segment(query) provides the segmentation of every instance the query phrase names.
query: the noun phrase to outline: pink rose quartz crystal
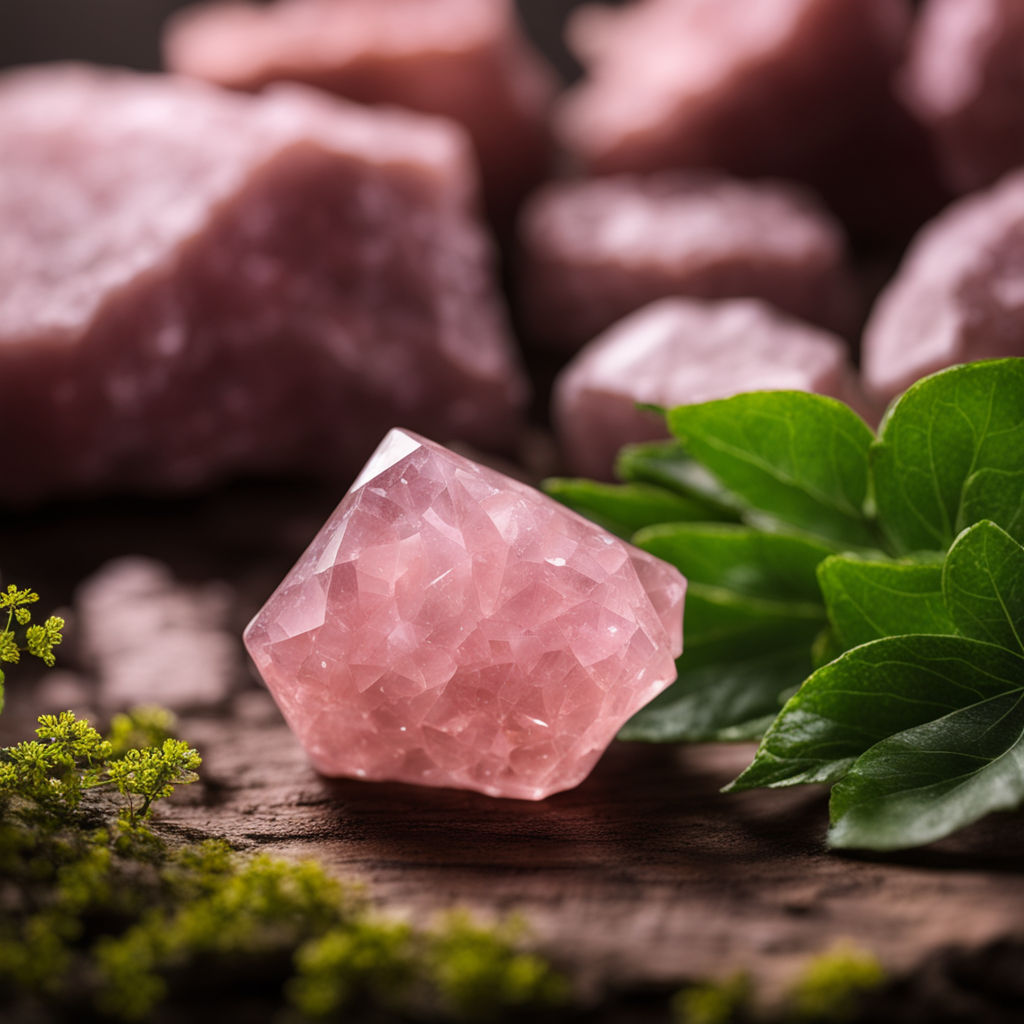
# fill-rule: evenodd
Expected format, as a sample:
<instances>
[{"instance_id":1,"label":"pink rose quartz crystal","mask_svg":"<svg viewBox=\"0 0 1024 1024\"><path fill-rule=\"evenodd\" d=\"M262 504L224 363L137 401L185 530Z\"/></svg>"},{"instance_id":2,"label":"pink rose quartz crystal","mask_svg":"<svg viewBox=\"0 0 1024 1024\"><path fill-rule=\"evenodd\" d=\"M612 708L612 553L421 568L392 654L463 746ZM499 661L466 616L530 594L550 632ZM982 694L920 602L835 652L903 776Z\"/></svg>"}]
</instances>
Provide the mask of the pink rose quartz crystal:
<instances>
[{"instance_id":1,"label":"pink rose quartz crystal","mask_svg":"<svg viewBox=\"0 0 1024 1024\"><path fill-rule=\"evenodd\" d=\"M572 351L627 314L658 298L679 295L708 299L758 297L794 315L842 333L851 330L857 303L847 260L844 230L818 203L797 187L777 182L749 182L708 173L690 172L563 182L546 186L529 199L519 222L524 264L523 311L533 336L554 348Z\"/></svg>"},{"instance_id":2,"label":"pink rose quartz crystal","mask_svg":"<svg viewBox=\"0 0 1024 1024\"><path fill-rule=\"evenodd\" d=\"M871 397L884 401L896 396L921 377L954 364L987 358L1024 355L1024 170L1003 178L995 187L959 199L921 230L910 246L895 276L879 296L865 329L862 364L865 387Z\"/></svg>"},{"instance_id":3,"label":"pink rose quartz crystal","mask_svg":"<svg viewBox=\"0 0 1024 1024\"><path fill-rule=\"evenodd\" d=\"M310 471L350 478L396 419L441 436L495 449L512 443L525 389L494 282L491 245L475 215L475 174L466 138L452 123L407 112L369 110L299 86L279 86L257 97L231 93L194 80L58 65L0 77L0 409L23 433L5 453L5 496L12 501L74 491L185 488L234 472Z\"/></svg>"},{"instance_id":4,"label":"pink rose quartz crystal","mask_svg":"<svg viewBox=\"0 0 1024 1024\"><path fill-rule=\"evenodd\" d=\"M245 632L246 646L288 721L319 771L325 774L479 790L493 796L539 799L580 783L625 721L675 679L674 658L681 654L684 579L674 568L607 533L525 485L409 432L395 429L387 435L330 519Z\"/></svg>"},{"instance_id":5,"label":"pink rose quartz crystal","mask_svg":"<svg viewBox=\"0 0 1024 1024\"><path fill-rule=\"evenodd\" d=\"M849 223L862 230L891 235L897 226L918 223L938 199L924 131L897 101L891 85L912 22L910 0L641 0L620 6L585 4L569 20L568 40L587 72L580 84L569 90L556 108L555 133L580 163L594 173L644 172L681 167L717 168L746 176L780 176L808 183Z\"/></svg>"},{"instance_id":6,"label":"pink rose quartz crystal","mask_svg":"<svg viewBox=\"0 0 1024 1024\"><path fill-rule=\"evenodd\" d=\"M763 303L749 299L707 303L684 299L666 299L652 304L622 320L583 349L556 380L552 414L567 465L572 472L600 479L611 479L616 456L622 445L668 437L663 417L637 407L637 402L667 407L724 398L748 390L804 390L848 400L853 396L853 372L846 344L836 336L784 316Z\"/></svg>"},{"instance_id":7,"label":"pink rose quartz crystal","mask_svg":"<svg viewBox=\"0 0 1024 1024\"><path fill-rule=\"evenodd\" d=\"M932 133L949 185L957 192L970 191L992 183L1004 173L1024 163L1024 4L1019 0L928 0L917 17L902 80L903 94L909 106Z\"/></svg>"},{"instance_id":8,"label":"pink rose quartz crystal","mask_svg":"<svg viewBox=\"0 0 1024 1024\"><path fill-rule=\"evenodd\" d=\"M255 90L273 82L287 80L309 84L362 103L395 105L455 119L469 132L477 152L490 205L498 213L505 211L544 173L550 149L545 115L555 89L554 75L532 49L518 26L512 0L281 0L266 6L229 0L190 7L170 21L163 46L170 69L233 88Z\"/></svg>"}]
</instances>

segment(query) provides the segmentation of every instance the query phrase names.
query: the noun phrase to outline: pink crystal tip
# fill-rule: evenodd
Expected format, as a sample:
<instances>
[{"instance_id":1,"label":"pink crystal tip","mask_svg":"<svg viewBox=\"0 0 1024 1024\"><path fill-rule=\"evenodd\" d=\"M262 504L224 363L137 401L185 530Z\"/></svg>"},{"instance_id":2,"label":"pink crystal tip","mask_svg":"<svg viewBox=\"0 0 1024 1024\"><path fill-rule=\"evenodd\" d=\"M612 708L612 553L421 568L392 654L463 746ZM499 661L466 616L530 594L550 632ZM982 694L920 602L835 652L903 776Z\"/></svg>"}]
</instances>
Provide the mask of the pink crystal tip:
<instances>
[{"instance_id":1,"label":"pink crystal tip","mask_svg":"<svg viewBox=\"0 0 1024 1024\"><path fill-rule=\"evenodd\" d=\"M676 679L674 660L682 651L682 615L686 581L676 569L620 540L531 488L407 431L390 430L313 542L246 630L245 643L263 678L318 771L331 775L470 789L494 796L539 799L581 783L624 722Z\"/></svg>"}]
</instances>

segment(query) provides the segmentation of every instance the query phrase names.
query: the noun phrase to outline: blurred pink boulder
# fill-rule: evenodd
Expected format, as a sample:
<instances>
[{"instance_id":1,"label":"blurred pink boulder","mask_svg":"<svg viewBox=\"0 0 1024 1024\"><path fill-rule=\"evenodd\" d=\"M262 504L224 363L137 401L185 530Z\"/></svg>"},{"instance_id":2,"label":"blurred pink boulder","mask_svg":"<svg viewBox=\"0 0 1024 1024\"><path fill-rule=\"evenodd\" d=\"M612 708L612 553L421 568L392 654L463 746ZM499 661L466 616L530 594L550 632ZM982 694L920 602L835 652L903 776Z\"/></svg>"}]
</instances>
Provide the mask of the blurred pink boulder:
<instances>
[{"instance_id":1,"label":"blurred pink boulder","mask_svg":"<svg viewBox=\"0 0 1024 1024\"><path fill-rule=\"evenodd\" d=\"M7 451L5 495L13 501L75 491L187 488L229 473L292 470L344 476L355 471L385 429L397 420L489 448L510 443L525 392L493 280L491 247L472 213L475 176L464 135L449 123L408 113L370 111L297 86L279 87L258 98L225 92L195 81L59 65L14 73L0 79L4 153L0 168L0 403L20 437Z\"/></svg>"},{"instance_id":2,"label":"blurred pink boulder","mask_svg":"<svg viewBox=\"0 0 1024 1024\"><path fill-rule=\"evenodd\" d=\"M1024 5L1018 0L927 0L916 21L902 83L904 95L910 107L931 130L950 186L959 193L989 185L1004 173L1024 163Z\"/></svg>"},{"instance_id":3,"label":"blurred pink boulder","mask_svg":"<svg viewBox=\"0 0 1024 1024\"><path fill-rule=\"evenodd\" d=\"M581 164L595 173L641 172L680 167L712 167L747 176L781 176L811 184L850 225L861 232L890 237L927 216L941 201L923 131L896 100L891 86L912 20L910 0L640 0L618 8L595 4L580 8L569 24L569 41L588 73L581 83L568 92L556 110L556 135Z\"/></svg>"},{"instance_id":4,"label":"blurred pink boulder","mask_svg":"<svg viewBox=\"0 0 1024 1024\"><path fill-rule=\"evenodd\" d=\"M255 90L275 81L290 80L313 85L357 102L395 105L455 119L468 131L478 154L489 204L498 215L506 215L526 189L543 175L550 151L545 116L556 85L554 76L520 31L512 0L281 0L269 5L219 1L187 8L170 21L163 46L169 69L237 89Z\"/></svg>"},{"instance_id":5,"label":"blurred pink boulder","mask_svg":"<svg viewBox=\"0 0 1024 1024\"><path fill-rule=\"evenodd\" d=\"M896 396L921 377L953 364L987 358L1024 355L1024 170L1007 177L992 188L958 200L920 231L908 250L894 278L880 295L865 329L862 362L865 386L872 397L884 401Z\"/></svg>"},{"instance_id":6,"label":"blurred pink boulder","mask_svg":"<svg viewBox=\"0 0 1024 1024\"><path fill-rule=\"evenodd\" d=\"M623 445L668 437L663 417L637 407L637 402L669 407L718 399L753 390L798 390L816 392L850 402L857 397L846 344L837 336L798 322L755 300L737 300L709 303L685 299L667 299L652 304L622 320L583 349L556 380L552 414L569 471L602 480L611 479L616 456Z\"/></svg>"},{"instance_id":7,"label":"blurred pink boulder","mask_svg":"<svg viewBox=\"0 0 1024 1024\"><path fill-rule=\"evenodd\" d=\"M521 215L519 234L523 253L522 299L528 330L553 348L572 351L623 316L658 298L677 295L708 299L759 297L794 315L842 333L851 331L857 303L846 259L845 237L839 224L800 189L776 182L748 182L705 173L689 172L639 176L621 176L548 184L530 198Z\"/></svg>"}]
</instances>

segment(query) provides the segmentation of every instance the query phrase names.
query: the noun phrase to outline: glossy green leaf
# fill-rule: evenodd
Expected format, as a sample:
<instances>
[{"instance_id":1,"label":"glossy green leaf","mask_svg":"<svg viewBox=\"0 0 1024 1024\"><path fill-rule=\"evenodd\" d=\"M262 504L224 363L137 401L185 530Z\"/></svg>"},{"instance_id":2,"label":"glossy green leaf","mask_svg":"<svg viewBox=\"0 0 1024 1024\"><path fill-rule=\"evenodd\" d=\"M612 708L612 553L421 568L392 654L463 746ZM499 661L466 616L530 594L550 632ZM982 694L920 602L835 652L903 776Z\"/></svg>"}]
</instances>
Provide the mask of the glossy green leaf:
<instances>
[{"instance_id":1,"label":"glossy green leaf","mask_svg":"<svg viewBox=\"0 0 1024 1024\"><path fill-rule=\"evenodd\" d=\"M929 565L866 561L847 556L832 556L818 566L818 579L829 617L838 640L843 650L887 636L922 633L952 634L956 631L947 613L942 591L942 565Z\"/></svg>"},{"instance_id":2,"label":"glossy green leaf","mask_svg":"<svg viewBox=\"0 0 1024 1024\"><path fill-rule=\"evenodd\" d=\"M626 446L620 450L616 465L616 475L625 481L658 485L687 498L705 503L711 512L703 518L710 520L737 521L740 517L741 502L703 467L686 453L678 442L671 440Z\"/></svg>"},{"instance_id":3,"label":"glossy green leaf","mask_svg":"<svg viewBox=\"0 0 1024 1024\"><path fill-rule=\"evenodd\" d=\"M992 812L1017 808L1024 800L1024 660L1018 659L1016 674L1005 679L1005 690L967 705L940 718L889 737L867 750L853 765L847 775L832 791L830 845L892 851L936 841ZM974 684L977 674L965 663L962 671L964 687Z\"/></svg>"},{"instance_id":4,"label":"glossy green leaf","mask_svg":"<svg viewBox=\"0 0 1024 1024\"><path fill-rule=\"evenodd\" d=\"M964 528L986 518L996 522L1018 540L1024 540L1024 359L1008 359L966 364L933 375L914 384L889 410L872 451L872 467L878 516L897 551L946 550Z\"/></svg>"},{"instance_id":5,"label":"glossy green leaf","mask_svg":"<svg viewBox=\"0 0 1024 1024\"><path fill-rule=\"evenodd\" d=\"M620 733L621 739L654 742L685 742L758 740L777 715L782 701L781 695L806 676L810 667L808 645L802 638L794 647L755 654L739 651L735 660L692 669L680 658L680 678L656 699L636 714Z\"/></svg>"},{"instance_id":6,"label":"glossy green leaf","mask_svg":"<svg viewBox=\"0 0 1024 1024\"><path fill-rule=\"evenodd\" d=\"M942 577L942 585L949 614L961 634L1024 653L1024 548L993 522L985 521L969 528L960 535L947 555Z\"/></svg>"},{"instance_id":7,"label":"glossy green leaf","mask_svg":"<svg viewBox=\"0 0 1024 1024\"><path fill-rule=\"evenodd\" d=\"M660 487L645 483L610 484L581 479L554 478L544 481L544 490L558 501L620 536L629 539L638 529L653 524L680 521L706 520L715 516L715 508L699 499L678 494Z\"/></svg>"},{"instance_id":8,"label":"glossy green leaf","mask_svg":"<svg viewBox=\"0 0 1024 1024\"><path fill-rule=\"evenodd\" d=\"M876 547L875 532L864 511L868 490L868 452L874 436L862 419L840 401L805 392L751 392L725 399L671 409L667 423L688 454L697 460L748 507L744 519L756 526L765 520L783 523L843 545Z\"/></svg>"},{"instance_id":9,"label":"glossy green leaf","mask_svg":"<svg viewBox=\"0 0 1024 1024\"><path fill-rule=\"evenodd\" d=\"M816 572L818 565L832 553L831 548L812 537L767 532L736 524L724 523L666 523L642 529L633 540L636 545L673 564L692 582L721 587L744 595L772 600L792 599L818 604L821 598Z\"/></svg>"},{"instance_id":10,"label":"glossy green leaf","mask_svg":"<svg viewBox=\"0 0 1024 1024\"><path fill-rule=\"evenodd\" d=\"M762 741L753 762L729 788L735 789L838 781L866 750L894 734L933 721L964 707L1003 693L1019 682L1024 659L1001 648L962 637L913 635L883 638L855 648L815 672L786 704Z\"/></svg>"},{"instance_id":11,"label":"glossy green leaf","mask_svg":"<svg viewBox=\"0 0 1024 1024\"><path fill-rule=\"evenodd\" d=\"M809 661L811 643L824 624L824 609L819 605L801 602L773 601L746 596L729 590L689 581L684 616L684 653L679 663L683 671L708 665L725 664L738 658L804 644Z\"/></svg>"},{"instance_id":12,"label":"glossy green leaf","mask_svg":"<svg viewBox=\"0 0 1024 1024\"><path fill-rule=\"evenodd\" d=\"M677 662L680 679L636 716L623 730L623 738L651 741L678 741L758 739L779 710L784 692L798 686L810 669L810 647L824 620L822 606L811 603L763 600L690 580L684 619L685 652Z\"/></svg>"}]
</instances>

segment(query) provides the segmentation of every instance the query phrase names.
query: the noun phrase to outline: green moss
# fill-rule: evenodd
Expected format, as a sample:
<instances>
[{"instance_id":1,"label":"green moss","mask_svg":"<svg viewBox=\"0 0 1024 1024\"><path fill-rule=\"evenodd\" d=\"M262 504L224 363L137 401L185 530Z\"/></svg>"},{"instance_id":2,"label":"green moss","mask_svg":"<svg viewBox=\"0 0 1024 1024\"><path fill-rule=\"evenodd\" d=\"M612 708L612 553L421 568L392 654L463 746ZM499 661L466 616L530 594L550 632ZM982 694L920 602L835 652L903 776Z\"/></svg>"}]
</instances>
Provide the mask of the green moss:
<instances>
[{"instance_id":1,"label":"green moss","mask_svg":"<svg viewBox=\"0 0 1024 1024\"><path fill-rule=\"evenodd\" d=\"M558 1005L568 996L564 980L553 972L549 964L536 955L515 951L525 926L515 918L491 929L480 928L466 913L456 911L446 916L437 929L425 938L425 956L435 985L446 1010L459 1019L488 1020L498 1008L521 1008L535 1004Z\"/></svg>"},{"instance_id":2,"label":"green moss","mask_svg":"<svg viewBox=\"0 0 1024 1024\"><path fill-rule=\"evenodd\" d=\"M145 747L159 747L165 740L176 737L177 721L176 716L170 711L164 708L152 706L143 706L124 712L115 714L111 721L106 738L111 745L112 756L117 757L124 755L128 750Z\"/></svg>"},{"instance_id":3,"label":"green moss","mask_svg":"<svg viewBox=\"0 0 1024 1024\"><path fill-rule=\"evenodd\" d=\"M183 980L224 976L225 996L239 971L257 974L270 1004L313 1018L341 1019L354 1006L391 1012L405 1019L494 1020L508 1009L548 1006L562 997L565 985L546 962L517 948L522 933L511 925L483 929L461 914L432 929L418 929L381 918L359 886L341 884L316 863L240 854L218 840L173 847L149 820L155 803L194 778L199 756L182 741L164 734L171 720L150 714L121 721L108 739L67 713L41 718L36 738L0 751L0 943L0 1011L33 1009L60 1015L88 1005L103 1016L129 1021L146 1019L164 1003L175 1004ZM154 742L143 748L124 747L129 735Z\"/></svg>"},{"instance_id":4,"label":"green moss","mask_svg":"<svg viewBox=\"0 0 1024 1024\"><path fill-rule=\"evenodd\" d=\"M720 981L693 985L682 990L674 997L672 1007L675 1020L680 1024L727 1024L746 1019L749 1015L752 998L752 986L750 978L745 972L737 972Z\"/></svg>"},{"instance_id":5,"label":"green moss","mask_svg":"<svg viewBox=\"0 0 1024 1024\"><path fill-rule=\"evenodd\" d=\"M789 1001L794 1019L799 1021L832 1024L855 1019L865 994L881 986L887 978L880 963L872 954L847 943L840 943L828 951L811 960L790 992Z\"/></svg>"}]
</instances>

